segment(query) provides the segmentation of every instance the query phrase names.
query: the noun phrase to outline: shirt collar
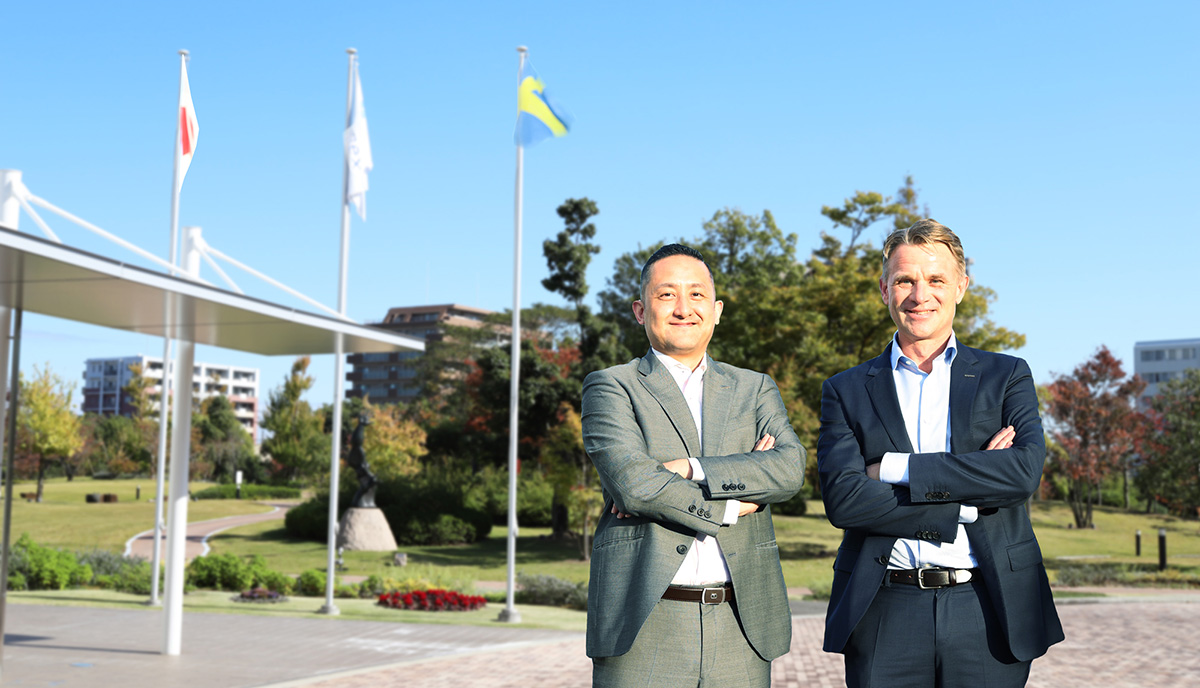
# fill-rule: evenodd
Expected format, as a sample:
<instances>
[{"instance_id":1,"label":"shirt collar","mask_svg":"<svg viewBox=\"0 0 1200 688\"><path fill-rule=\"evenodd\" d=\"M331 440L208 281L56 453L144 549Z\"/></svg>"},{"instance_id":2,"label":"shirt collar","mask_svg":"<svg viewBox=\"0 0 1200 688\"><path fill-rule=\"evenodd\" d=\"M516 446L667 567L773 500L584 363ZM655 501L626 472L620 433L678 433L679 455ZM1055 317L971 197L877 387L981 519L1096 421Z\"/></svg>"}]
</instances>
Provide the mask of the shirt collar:
<instances>
[{"instance_id":1,"label":"shirt collar","mask_svg":"<svg viewBox=\"0 0 1200 688\"><path fill-rule=\"evenodd\" d=\"M897 331L893 337L893 341L890 354L890 363L892 371L898 369L901 359L908 362L915 367L915 362L901 352ZM947 366L951 366L957 354L957 342L956 335L952 331L943 354L941 356Z\"/></svg>"},{"instance_id":2,"label":"shirt collar","mask_svg":"<svg viewBox=\"0 0 1200 688\"><path fill-rule=\"evenodd\" d=\"M700 363L694 370L689 368L681 362L651 347L651 351L662 364L666 367L668 371L677 382L681 384L690 377L694 375L703 376L707 369L707 354L703 357Z\"/></svg>"}]
</instances>

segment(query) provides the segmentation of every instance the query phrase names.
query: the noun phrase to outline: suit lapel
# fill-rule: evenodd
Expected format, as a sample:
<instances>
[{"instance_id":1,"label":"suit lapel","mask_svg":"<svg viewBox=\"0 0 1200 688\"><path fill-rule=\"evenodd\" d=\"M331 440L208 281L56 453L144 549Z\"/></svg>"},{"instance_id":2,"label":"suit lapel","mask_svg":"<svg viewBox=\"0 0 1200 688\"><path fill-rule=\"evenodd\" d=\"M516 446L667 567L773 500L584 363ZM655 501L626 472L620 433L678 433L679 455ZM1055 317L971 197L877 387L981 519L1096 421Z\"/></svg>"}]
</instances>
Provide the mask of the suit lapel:
<instances>
[{"instance_id":1,"label":"suit lapel","mask_svg":"<svg viewBox=\"0 0 1200 688\"><path fill-rule=\"evenodd\" d=\"M873 360L867 371L866 390L876 413L897 452L911 453L914 451L909 437L899 403L895 383L890 366L891 349L894 343L886 348L882 355Z\"/></svg>"},{"instance_id":2,"label":"suit lapel","mask_svg":"<svg viewBox=\"0 0 1200 688\"><path fill-rule=\"evenodd\" d=\"M708 455L722 455L726 453L721 449L725 430L728 425L728 419L733 409L733 386L729 375L725 374L719 364L708 357L708 367L703 380L702 423L703 440L702 449Z\"/></svg>"},{"instance_id":3,"label":"suit lapel","mask_svg":"<svg viewBox=\"0 0 1200 688\"><path fill-rule=\"evenodd\" d=\"M689 456L700 457L700 439L696 431L696 426L686 402L675 380L652 352L648 351L639 363L638 370L641 376L641 383L660 405L676 430L684 444Z\"/></svg>"},{"instance_id":4,"label":"suit lapel","mask_svg":"<svg viewBox=\"0 0 1200 688\"><path fill-rule=\"evenodd\" d=\"M951 368L950 397L950 424L951 448L954 453L972 451L978 447L971 447L971 411L979 385L981 372L979 360L972 349L960 345Z\"/></svg>"}]
</instances>

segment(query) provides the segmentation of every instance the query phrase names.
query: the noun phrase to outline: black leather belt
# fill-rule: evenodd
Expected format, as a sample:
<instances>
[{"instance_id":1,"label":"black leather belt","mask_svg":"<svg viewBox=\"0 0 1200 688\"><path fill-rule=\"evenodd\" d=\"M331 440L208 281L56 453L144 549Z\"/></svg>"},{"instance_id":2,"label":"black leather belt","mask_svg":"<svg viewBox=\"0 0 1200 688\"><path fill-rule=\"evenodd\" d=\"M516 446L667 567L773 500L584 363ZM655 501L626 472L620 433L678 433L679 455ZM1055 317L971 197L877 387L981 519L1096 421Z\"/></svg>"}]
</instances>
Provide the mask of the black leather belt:
<instances>
[{"instance_id":1,"label":"black leather belt","mask_svg":"<svg viewBox=\"0 0 1200 688\"><path fill-rule=\"evenodd\" d=\"M688 587L672 585L668 587L662 596L662 599L678 601L697 602L704 604L719 604L733 600L734 595L732 585L728 583L722 586L714 587Z\"/></svg>"},{"instance_id":2,"label":"black leather belt","mask_svg":"<svg viewBox=\"0 0 1200 688\"><path fill-rule=\"evenodd\" d=\"M916 569L896 570L888 570L888 576L891 583L917 586L922 589L936 589L950 587L969 582L974 576L978 575L978 569L952 569L937 567L924 567Z\"/></svg>"}]
</instances>

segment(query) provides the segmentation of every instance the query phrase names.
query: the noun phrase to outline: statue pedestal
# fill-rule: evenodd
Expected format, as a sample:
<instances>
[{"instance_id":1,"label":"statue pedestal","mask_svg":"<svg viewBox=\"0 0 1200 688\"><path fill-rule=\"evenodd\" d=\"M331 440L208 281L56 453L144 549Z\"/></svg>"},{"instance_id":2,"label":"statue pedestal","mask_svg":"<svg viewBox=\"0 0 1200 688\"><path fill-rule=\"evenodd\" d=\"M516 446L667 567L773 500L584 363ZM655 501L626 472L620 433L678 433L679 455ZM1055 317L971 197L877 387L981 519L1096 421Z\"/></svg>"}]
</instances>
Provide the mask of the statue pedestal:
<instances>
[{"instance_id":1,"label":"statue pedestal","mask_svg":"<svg viewBox=\"0 0 1200 688\"><path fill-rule=\"evenodd\" d=\"M339 527L338 546L351 551L395 551L398 547L386 519L379 508L351 508L344 513Z\"/></svg>"}]
</instances>

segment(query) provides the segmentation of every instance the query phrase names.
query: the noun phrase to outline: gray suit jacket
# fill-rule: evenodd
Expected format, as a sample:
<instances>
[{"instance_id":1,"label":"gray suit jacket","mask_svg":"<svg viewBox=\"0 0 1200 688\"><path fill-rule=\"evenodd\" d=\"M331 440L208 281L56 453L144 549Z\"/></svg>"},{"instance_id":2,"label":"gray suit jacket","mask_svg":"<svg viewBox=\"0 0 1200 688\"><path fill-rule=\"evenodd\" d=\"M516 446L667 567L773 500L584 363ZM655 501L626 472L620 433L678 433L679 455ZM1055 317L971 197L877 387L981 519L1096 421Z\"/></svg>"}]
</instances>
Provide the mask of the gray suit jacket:
<instances>
[{"instance_id":1,"label":"gray suit jacket","mask_svg":"<svg viewBox=\"0 0 1200 688\"><path fill-rule=\"evenodd\" d=\"M588 600L587 653L591 658L625 654L678 569L698 533L717 537L730 568L738 612L746 637L758 654L768 661L787 652L790 642L790 614L769 507L742 517L733 526L721 526L729 498L766 504L789 500L802 486L806 454L790 424L777 387L769 376L708 360L702 410L703 445L681 391L670 374L651 352L641 359L590 374L583 385L582 422L585 449L597 469L605 493L605 506L593 543ZM704 485L680 477L661 466L664 461L693 457L699 459L707 478ZM777 438L774 450L753 453L754 443L766 432ZM609 510L613 504L630 518L617 519Z\"/></svg>"}]
</instances>

